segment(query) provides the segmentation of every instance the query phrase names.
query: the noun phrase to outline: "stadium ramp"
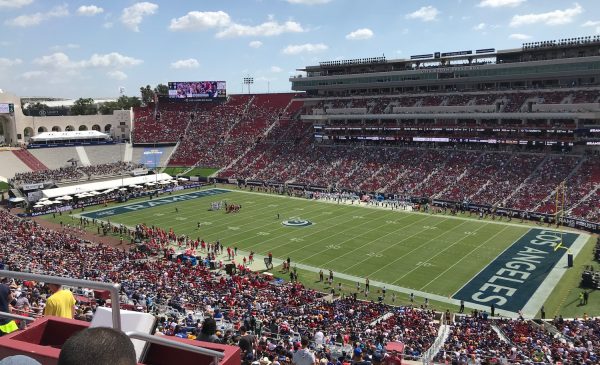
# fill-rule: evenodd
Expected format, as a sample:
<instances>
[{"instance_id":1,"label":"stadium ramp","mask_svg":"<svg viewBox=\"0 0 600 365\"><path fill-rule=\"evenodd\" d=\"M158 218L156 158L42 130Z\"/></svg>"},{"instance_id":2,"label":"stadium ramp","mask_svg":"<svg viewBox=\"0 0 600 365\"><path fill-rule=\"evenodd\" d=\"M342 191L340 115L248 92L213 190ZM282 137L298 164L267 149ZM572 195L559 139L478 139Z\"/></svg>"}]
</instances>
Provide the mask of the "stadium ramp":
<instances>
[{"instance_id":1,"label":"stadium ramp","mask_svg":"<svg viewBox=\"0 0 600 365\"><path fill-rule=\"evenodd\" d=\"M125 142L125 147L123 159L124 162L131 162L133 158L133 148L132 143L128 142L126 144Z\"/></svg>"},{"instance_id":2,"label":"stadium ramp","mask_svg":"<svg viewBox=\"0 0 600 365\"><path fill-rule=\"evenodd\" d=\"M33 171L42 171L48 169L39 159L34 156L27 150L23 149L11 151L26 165Z\"/></svg>"},{"instance_id":3,"label":"stadium ramp","mask_svg":"<svg viewBox=\"0 0 600 365\"><path fill-rule=\"evenodd\" d=\"M75 147L80 161L83 166L89 166L92 164L91 163L87 154L84 147L82 146L79 146Z\"/></svg>"}]
</instances>

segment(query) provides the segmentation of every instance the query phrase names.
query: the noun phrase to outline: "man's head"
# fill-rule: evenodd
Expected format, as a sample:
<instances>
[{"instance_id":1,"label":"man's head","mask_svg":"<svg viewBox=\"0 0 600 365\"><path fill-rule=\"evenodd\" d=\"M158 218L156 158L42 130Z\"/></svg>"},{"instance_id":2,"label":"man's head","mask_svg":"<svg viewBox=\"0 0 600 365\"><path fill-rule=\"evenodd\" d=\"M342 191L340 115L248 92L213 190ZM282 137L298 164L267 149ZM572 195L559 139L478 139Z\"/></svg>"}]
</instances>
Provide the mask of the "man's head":
<instances>
[{"instance_id":1,"label":"man's head","mask_svg":"<svg viewBox=\"0 0 600 365\"><path fill-rule=\"evenodd\" d=\"M129 338L122 332L109 328L98 327L86 329L69 338L63 346L59 356L58 365L76 365L80 364L95 365L135 365L137 361L133 344Z\"/></svg>"},{"instance_id":2,"label":"man's head","mask_svg":"<svg viewBox=\"0 0 600 365\"><path fill-rule=\"evenodd\" d=\"M308 347L309 343L309 341L308 337L304 336L301 339L301 344L302 348L304 348Z\"/></svg>"},{"instance_id":3,"label":"man's head","mask_svg":"<svg viewBox=\"0 0 600 365\"><path fill-rule=\"evenodd\" d=\"M62 285L58 284L49 283L48 286L49 290L51 293L55 293L60 290L61 290Z\"/></svg>"}]
</instances>

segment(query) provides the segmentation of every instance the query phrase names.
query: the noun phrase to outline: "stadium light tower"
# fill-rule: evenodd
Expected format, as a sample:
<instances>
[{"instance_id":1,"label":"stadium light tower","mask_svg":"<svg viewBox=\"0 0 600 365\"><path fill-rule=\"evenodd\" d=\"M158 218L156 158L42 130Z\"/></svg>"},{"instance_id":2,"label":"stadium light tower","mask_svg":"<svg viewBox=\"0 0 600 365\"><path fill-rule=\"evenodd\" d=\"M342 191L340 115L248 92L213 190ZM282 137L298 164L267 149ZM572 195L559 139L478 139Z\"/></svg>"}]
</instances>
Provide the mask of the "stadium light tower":
<instances>
[{"instance_id":1,"label":"stadium light tower","mask_svg":"<svg viewBox=\"0 0 600 365\"><path fill-rule=\"evenodd\" d=\"M243 84L246 85L247 85L248 90L248 94L250 94L250 88L251 86L254 82L254 78L249 76L247 76L243 78Z\"/></svg>"}]
</instances>

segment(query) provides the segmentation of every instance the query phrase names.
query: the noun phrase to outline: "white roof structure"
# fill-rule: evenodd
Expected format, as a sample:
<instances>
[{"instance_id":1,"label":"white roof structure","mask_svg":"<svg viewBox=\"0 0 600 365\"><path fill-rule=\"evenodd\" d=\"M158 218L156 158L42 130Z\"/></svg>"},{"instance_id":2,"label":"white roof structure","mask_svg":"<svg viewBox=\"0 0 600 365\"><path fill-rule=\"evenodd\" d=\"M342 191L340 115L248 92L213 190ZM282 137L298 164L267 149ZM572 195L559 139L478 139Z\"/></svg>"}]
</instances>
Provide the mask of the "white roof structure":
<instances>
[{"instance_id":1,"label":"white roof structure","mask_svg":"<svg viewBox=\"0 0 600 365\"><path fill-rule=\"evenodd\" d=\"M108 189L113 189L136 184L143 184L151 182L157 182L165 180L170 180L171 176L165 173L159 173L161 174L121 178L110 180L89 183L64 187L42 190L44 197L52 199L53 198L60 197L66 195L72 195L95 191L102 191Z\"/></svg>"},{"instance_id":2,"label":"white roof structure","mask_svg":"<svg viewBox=\"0 0 600 365\"><path fill-rule=\"evenodd\" d=\"M108 139L110 136L107 134L98 131L93 130L89 131L79 131L57 132L44 132L30 138L34 141L42 141L65 140L75 140L97 138L101 138Z\"/></svg>"}]
</instances>

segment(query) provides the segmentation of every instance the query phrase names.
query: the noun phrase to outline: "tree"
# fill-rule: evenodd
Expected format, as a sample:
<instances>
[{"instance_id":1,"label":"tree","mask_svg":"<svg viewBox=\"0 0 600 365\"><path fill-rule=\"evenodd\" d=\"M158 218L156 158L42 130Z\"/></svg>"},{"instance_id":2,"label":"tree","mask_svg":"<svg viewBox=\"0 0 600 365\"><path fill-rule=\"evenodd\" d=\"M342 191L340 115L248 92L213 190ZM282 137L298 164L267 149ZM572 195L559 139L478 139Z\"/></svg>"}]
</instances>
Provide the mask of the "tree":
<instances>
[{"instance_id":1,"label":"tree","mask_svg":"<svg viewBox=\"0 0 600 365\"><path fill-rule=\"evenodd\" d=\"M168 90L169 92L168 86L163 84L159 84L154 88L154 92L158 95L160 96L164 96L168 95Z\"/></svg>"},{"instance_id":2,"label":"tree","mask_svg":"<svg viewBox=\"0 0 600 365\"><path fill-rule=\"evenodd\" d=\"M108 115L112 114L114 110L120 109L118 103L115 101L109 101L111 102L106 102L101 104L99 107L99 112L103 115Z\"/></svg>"},{"instance_id":3,"label":"tree","mask_svg":"<svg viewBox=\"0 0 600 365\"><path fill-rule=\"evenodd\" d=\"M130 97L123 95L116 101L106 102L100 105L99 112L104 115L108 115L112 114L114 110L127 110L133 107L137 107L141 106L141 100L137 97Z\"/></svg>"},{"instance_id":4,"label":"tree","mask_svg":"<svg viewBox=\"0 0 600 365\"><path fill-rule=\"evenodd\" d=\"M30 116L39 116L40 111L47 111L49 108L49 106L45 104L38 102L34 103L30 103L22 110L24 110L24 114Z\"/></svg>"},{"instance_id":5,"label":"tree","mask_svg":"<svg viewBox=\"0 0 600 365\"><path fill-rule=\"evenodd\" d=\"M137 107L141 106L141 102L139 98L134 96L130 97L123 95L117 100L117 103L120 109L129 109L133 107Z\"/></svg>"},{"instance_id":6,"label":"tree","mask_svg":"<svg viewBox=\"0 0 600 365\"><path fill-rule=\"evenodd\" d=\"M154 92L150 86L151 85L146 85L146 87L141 87L140 90L141 95L141 99L143 103L147 104L153 101L154 101Z\"/></svg>"},{"instance_id":7,"label":"tree","mask_svg":"<svg viewBox=\"0 0 600 365\"><path fill-rule=\"evenodd\" d=\"M71 115L93 115L99 113L95 103L94 99L90 98L80 98L76 100L71 108Z\"/></svg>"}]
</instances>

